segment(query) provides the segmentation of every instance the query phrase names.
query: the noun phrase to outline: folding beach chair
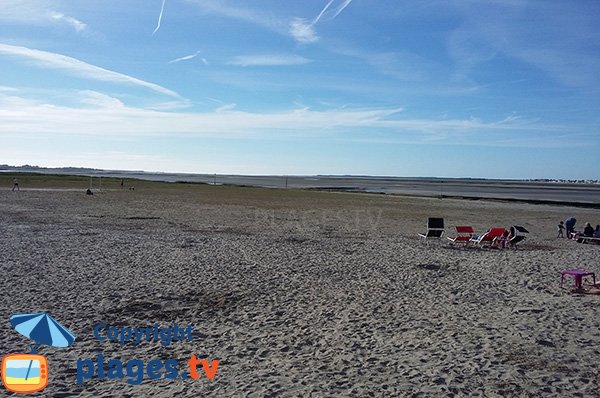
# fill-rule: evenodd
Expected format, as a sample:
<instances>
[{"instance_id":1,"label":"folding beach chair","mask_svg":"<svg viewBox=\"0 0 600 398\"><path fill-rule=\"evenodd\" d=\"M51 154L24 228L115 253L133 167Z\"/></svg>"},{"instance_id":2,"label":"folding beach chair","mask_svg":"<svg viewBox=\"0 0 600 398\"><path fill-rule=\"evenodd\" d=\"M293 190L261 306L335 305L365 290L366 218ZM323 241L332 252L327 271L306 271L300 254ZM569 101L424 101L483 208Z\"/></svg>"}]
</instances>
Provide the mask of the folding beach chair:
<instances>
[{"instance_id":1,"label":"folding beach chair","mask_svg":"<svg viewBox=\"0 0 600 398\"><path fill-rule=\"evenodd\" d=\"M598 237L593 237L579 236L577 241L581 240L581 243L593 243L600 244L600 238Z\"/></svg>"},{"instance_id":2,"label":"folding beach chair","mask_svg":"<svg viewBox=\"0 0 600 398\"><path fill-rule=\"evenodd\" d=\"M476 238L473 238L471 241L480 246L490 245L490 246L494 243L496 239L501 237L504 233L505 229L503 228L492 228L482 235Z\"/></svg>"},{"instance_id":3,"label":"folding beach chair","mask_svg":"<svg viewBox=\"0 0 600 398\"><path fill-rule=\"evenodd\" d=\"M511 239L507 242L507 246L514 248L515 250L517 249L517 245L521 242L527 237L523 234L526 234L530 232L525 228L521 226L514 225L511 229L512 235Z\"/></svg>"},{"instance_id":4,"label":"folding beach chair","mask_svg":"<svg viewBox=\"0 0 600 398\"><path fill-rule=\"evenodd\" d=\"M419 236L425 239L425 242L428 243L429 239L441 239L444 232L444 218L428 218L427 225L427 231L424 233L419 233Z\"/></svg>"},{"instance_id":5,"label":"folding beach chair","mask_svg":"<svg viewBox=\"0 0 600 398\"><path fill-rule=\"evenodd\" d=\"M451 237L446 237L451 241L451 245L457 243L461 243L467 246L471 240L473 236L474 231L472 226L455 226L457 236Z\"/></svg>"}]
</instances>

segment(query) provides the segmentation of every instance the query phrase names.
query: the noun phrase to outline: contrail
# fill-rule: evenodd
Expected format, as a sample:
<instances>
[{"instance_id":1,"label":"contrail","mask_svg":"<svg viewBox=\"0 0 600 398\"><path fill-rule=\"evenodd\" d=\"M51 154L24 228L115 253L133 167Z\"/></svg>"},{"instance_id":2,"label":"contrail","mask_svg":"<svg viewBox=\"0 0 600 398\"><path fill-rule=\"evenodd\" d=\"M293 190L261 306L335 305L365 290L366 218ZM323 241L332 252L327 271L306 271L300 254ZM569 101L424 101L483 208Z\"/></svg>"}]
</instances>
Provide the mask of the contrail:
<instances>
[{"instance_id":1,"label":"contrail","mask_svg":"<svg viewBox=\"0 0 600 398\"><path fill-rule=\"evenodd\" d=\"M160 29L161 23L162 18L165 4L166 0L163 0L162 3L160 13L158 18L158 22L156 27L152 34L153 35Z\"/></svg>"},{"instance_id":2,"label":"contrail","mask_svg":"<svg viewBox=\"0 0 600 398\"><path fill-rule=\"evenodd\" d=\"M317 17L316 17L312 23L312 25L316 24L320 19L322 16L330 6L333 2L335 0L330 0L327 4L321 11Z\"/></svg>"},{"instance_id":3,"label":"contrail","mask_svg":"<svg viewBox=\"0 0 600 398\"><path fill-rule=\"evenodd\" d=\"M183 61L189 60L195 58L201 52L197 51L195 54L189 55L174 59L168 62L170 64L178 62Z\"/></svg>"},{"instance_id":4,"label":"contrail","mask_svg":"<svg viewBox=\"0 0 600 398\"><path fill-rule=\"evenodd\" d=\"M337 17L351 2L353 0L345 0L345 2L340 6L335 14L332 18L333 19Z\"/></svg>"},{"instance_id":5,"label":"contrail","mask_svg":"<svg viewBox=\"0 0 600 398\"><path fill-rule=\"evenodd\" d=\"M335 0L330 0L325 6L314 20L310 23L310 27L316 25L326 12ZM338 10L333 11L331 11L335 13L331 18L328 18L328 20L332 20L336 18L351 2L353 0L344 0L344 2L336 9Z\"/></svg>"}]
</instances>

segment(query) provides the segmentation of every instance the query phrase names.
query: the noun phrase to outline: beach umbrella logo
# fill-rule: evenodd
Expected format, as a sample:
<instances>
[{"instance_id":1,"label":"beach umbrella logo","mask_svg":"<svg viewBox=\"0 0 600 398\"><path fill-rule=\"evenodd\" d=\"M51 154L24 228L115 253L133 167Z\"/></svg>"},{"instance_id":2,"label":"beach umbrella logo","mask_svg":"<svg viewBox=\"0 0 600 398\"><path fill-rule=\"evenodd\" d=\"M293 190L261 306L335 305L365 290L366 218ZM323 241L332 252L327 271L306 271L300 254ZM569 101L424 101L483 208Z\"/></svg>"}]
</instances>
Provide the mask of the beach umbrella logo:
<instances>
[{"instance_id":1,"label":"beach umbrella logo","mask_svg":"<svg viewBox=\"0 0 600 398\"><path fill-rule=\"evenodd\" d=\"M35 313L31 314L16 314L10 317L11 326L22 335L32 340L31 354L13 354L5 355L2 359L2 382L7 390L18 393L30 393L43 390L48 385L48 363L45 356L37 354L38 349L41 344L57 347L69 347L75 340L75 335L48 314L44 313Z\"/></svg>"}]
</instances>

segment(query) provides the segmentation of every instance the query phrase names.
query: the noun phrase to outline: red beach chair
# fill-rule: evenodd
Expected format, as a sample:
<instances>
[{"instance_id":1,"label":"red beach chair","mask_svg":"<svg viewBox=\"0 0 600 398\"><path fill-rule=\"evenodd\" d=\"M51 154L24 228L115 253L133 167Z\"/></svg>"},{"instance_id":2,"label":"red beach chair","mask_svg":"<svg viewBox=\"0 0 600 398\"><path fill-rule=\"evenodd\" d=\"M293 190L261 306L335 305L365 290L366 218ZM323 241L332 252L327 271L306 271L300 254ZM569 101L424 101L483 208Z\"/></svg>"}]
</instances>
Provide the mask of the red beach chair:
<instances>
[{"instance_id":1,"label":"red beach chair","mask_svg":"<svg viewBox=\"0 0 600 398\"><path fill-rule=\"evenodd\" d=\"M464 244L465 246L469 244L473 236L474 231L472 226L457 226L455 227L457 235L453 237L447 237L451 242L451 244L460 243Z\"/></svg>"},{"instance_id":2,"label":"red beach chair","mask_svg":"<svg viewBox=\"0 0 600 398\"><path fill-rule=\"evenodd\" d=\"M482 235L476 238L473 238L472 241L476 244L481 246L488 245L492 245L496 239L501 237L504 233L505 229L503 228L492 228Z\"/></svg>"}]
</instances>

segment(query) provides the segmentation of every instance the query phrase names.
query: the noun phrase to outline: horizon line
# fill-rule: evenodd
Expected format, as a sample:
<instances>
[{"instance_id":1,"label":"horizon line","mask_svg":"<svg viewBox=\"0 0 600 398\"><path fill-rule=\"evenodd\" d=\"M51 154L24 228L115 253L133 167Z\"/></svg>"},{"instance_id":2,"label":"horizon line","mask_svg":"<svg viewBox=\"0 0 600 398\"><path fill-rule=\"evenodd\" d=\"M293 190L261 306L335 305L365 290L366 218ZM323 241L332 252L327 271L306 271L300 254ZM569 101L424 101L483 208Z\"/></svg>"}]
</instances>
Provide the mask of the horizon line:
<instances>
[{"instance_id":1,"label":"horizon line","mask_svg":"<svg viewBox=\"0 0 600 398\"><path fill-rule=\"evenodd\" d=\"M426 179L449 180L476 180L499 181L556 181L565 182L591 181L600 182L600 179L562 178L533 177L527 178L508 177L502 178L476 177L460 176L462 177L436 176L410 176L388 175L366 174L332 174L328 173L320 174L245 174L231 173L163 171L138 170L126 169L109 169L75 166L66 166L52 167L32 165L27 164L19 166L15 166L6 164L0 164L0 172L9 172L11 171L20 172L19 169L44 170L61 170L66 172L70 170L76 170L109 173L133 173L156 174L190 175L203 176L216 176L279 177L283 178L290 177L313 177L346 178L371 178L382 179L386 178L395 179Z\"/></svg>"}]
</instances>

